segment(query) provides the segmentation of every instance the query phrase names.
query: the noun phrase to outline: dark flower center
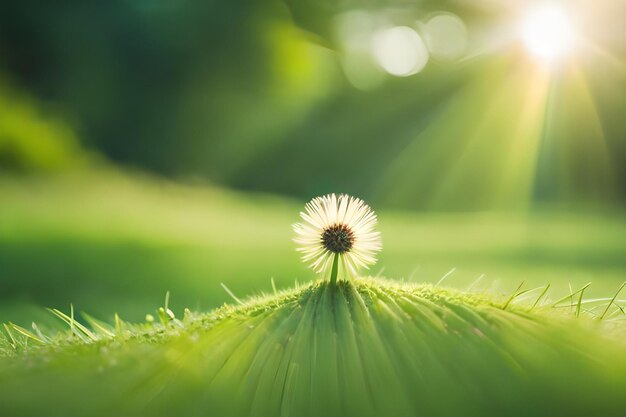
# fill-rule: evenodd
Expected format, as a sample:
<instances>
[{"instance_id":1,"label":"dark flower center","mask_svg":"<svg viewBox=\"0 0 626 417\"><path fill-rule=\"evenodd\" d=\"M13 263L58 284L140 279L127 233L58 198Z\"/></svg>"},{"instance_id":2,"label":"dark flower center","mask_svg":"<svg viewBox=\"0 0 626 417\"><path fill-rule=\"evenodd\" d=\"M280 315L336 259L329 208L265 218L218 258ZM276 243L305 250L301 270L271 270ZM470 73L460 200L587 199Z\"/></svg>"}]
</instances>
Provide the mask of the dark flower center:
<instances>
[{"instance_id":1,"label":"dark flower center","mask_svg":"<svg viewBox=\"0 0 626 417\"><path fill-rule=\"evenodd\" d=\"M321 240L325 248L334 253L343 253L349 251L353 246L355 238L352 230L343 224L336 224L326 228L322 234Z\"/></svg>"}]
</instances>

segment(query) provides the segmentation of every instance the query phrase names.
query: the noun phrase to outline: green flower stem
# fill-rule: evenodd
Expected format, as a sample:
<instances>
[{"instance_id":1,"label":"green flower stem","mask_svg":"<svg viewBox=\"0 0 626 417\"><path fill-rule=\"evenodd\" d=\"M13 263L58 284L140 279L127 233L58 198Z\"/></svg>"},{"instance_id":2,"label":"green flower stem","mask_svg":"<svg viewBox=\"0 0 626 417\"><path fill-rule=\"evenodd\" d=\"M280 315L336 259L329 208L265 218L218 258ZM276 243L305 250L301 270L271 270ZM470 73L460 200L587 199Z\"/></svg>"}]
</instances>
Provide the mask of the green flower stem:
<instances>
[{"instance_id":1,"label":"green flower stem","mask_svg":"<svg viewBox=\"0 0 626 417\"><path fill-rule=\"evenodd\" d=\"M334 258L331 272L330 283L331 285L335 285L337 281L338 269L339 257L339 253L336 253Z\"/></svg>"}]
</instances>

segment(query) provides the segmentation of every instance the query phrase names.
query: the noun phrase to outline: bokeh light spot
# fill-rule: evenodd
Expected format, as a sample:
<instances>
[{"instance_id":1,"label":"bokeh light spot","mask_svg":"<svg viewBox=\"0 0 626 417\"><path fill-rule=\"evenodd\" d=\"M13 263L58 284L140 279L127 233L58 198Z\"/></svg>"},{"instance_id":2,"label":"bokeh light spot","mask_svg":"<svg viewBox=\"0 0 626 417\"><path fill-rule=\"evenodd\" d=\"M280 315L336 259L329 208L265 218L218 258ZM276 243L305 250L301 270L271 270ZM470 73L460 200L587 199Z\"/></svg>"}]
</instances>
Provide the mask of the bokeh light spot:
<instances>
[{"instance_id":1,"label":"bokeh light spot","mask_svg":"<svg viewBox=\"0 0 626 417\"><path fill-rule=\"evenodd\" d=\"M424 25L424 39L431 55L434 59L453 61L462 58L467 48L468 40L468 36L466 27L463 21L455 15L447 13L440 13L430 18Z\"/></svg>"},{"instance_id":2,"label":"bokeh light spot","mask_svg":"<svg viewBox=\"0 0 626 417\"><path fill-rule=\"evenodd\" d=\"M372 53L377 63L388 73L395 76L408 76L419 72L424 68L428 61L429 55L428 51L423 41L416 31L406 26L399 26L380 30L375 33L372 39Z\"/></svg>"}]
</instances>

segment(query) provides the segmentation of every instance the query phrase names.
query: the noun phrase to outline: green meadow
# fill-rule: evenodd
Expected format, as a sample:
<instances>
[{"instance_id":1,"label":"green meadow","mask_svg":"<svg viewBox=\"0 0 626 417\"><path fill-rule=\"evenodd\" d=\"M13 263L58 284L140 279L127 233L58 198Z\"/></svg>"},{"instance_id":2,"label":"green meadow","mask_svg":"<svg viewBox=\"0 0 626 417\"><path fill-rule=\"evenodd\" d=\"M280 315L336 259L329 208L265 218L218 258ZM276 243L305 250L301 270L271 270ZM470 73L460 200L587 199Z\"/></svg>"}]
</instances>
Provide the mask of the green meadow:
<instances>
[{"instance_id":1,"label":"green meadow","mask_svg":"<svg viewBox=\"0 0 626 417\"><path fill-rule=\"evenodd\" d=\"M130 320L138 320L161 304L167 290L171 295L173 309L208 310L233 301L221 284L241 298L272 290L272 280L278 289L314 280L317 276L300 262L290 225L298 221L304 202L258 193L246 194L204 184L182 185L148 176L105 169L73 173L52 179L1 179L0 234L2 287L0 312L4 320L26 325L42 316L42 306L67 310L72 303L76 309L110 321L114 313ZM409 282L430 283L453 288L507 295L521 285L524 290L551 285L548 295L555 300L592 282L585 292L586 297L610 297L626 277L626 221L617 211L568 213L548 210L536 213L447 213L425 214L382 210L378 213L384 248L379 261L367 274Z\"/></svg>"}]
</instances>

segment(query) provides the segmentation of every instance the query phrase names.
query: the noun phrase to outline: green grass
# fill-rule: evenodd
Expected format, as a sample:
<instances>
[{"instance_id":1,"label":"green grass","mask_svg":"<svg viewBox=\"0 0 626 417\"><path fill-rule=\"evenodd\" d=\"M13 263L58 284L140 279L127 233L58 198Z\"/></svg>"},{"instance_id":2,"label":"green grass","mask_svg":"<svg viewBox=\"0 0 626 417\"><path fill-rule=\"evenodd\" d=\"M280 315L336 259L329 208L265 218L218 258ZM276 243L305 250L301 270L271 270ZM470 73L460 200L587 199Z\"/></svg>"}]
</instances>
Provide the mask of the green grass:
<instances>
[{"instance_id":1,"label":"green grass","mask_svg":"<svg viewBox=\"0 0 626 417\"><path fill-rule=\"evenodd\" d=\"M424 214L378 210L384 247L372 274L398 277L397 281L372 278L343 282L335 289L318 280L300 261L292 243L291 224L297 221L303 202L259 194L238 193L203 184L181 185L135 174L106 170L43 178L0 178L0 321L6 323L0 338L0 416L48 415L219 416L419 415L438 416L566 416L617 415L626 405L621 389L626 383L625 307L626 291L620 287L626 275L626 221L620 212L597 213L550 211L527 213ZM161 301L169 289L166 304L147 317Z\"/></svg>"},{"instance_id":2,"label":"green grass","mask_svg":"<svg viewBox=\"0 0 626 417\"><path fill-rule=\"evenodd\" d=\"M15 416L30 415L245 416L422 416L562 416L619 415L626 405L622 390L626 380L625 322L618 309L603 321L590 313L564 313L543 299L536 305L518 302L518 297L497 297L466 293L427 285L405 284L379 279L356 279L333 288L323 281L302 285L294 289L256 297L203 314L187 311L177 319L167 304L149 321L135 325L118 320L109 325L88 318L91 328L81 326L74 315L54 312L70 330L51 334L12 327L0 348L0 414Z\"/></svg>"},{"instance_id":3,"label":"green grass","mask_svg":"<svg viewBox=\"0 0 626 417\"><path fill-rule=\"evenodd\" d=\"M140 175L104 170L96 172L80 172L52 178L0 178L0 320L28 326L32 320L51 323L41 307L67 309L70 303L108 321L116 311L124 318L135 322L160 303L167 289L172 292L172 309L179 312L184 307L207 311L230 299L219 283L224 283L238 296L270 290L272 277L280 289L315 277L300 261L293 247L291 226L305 202L258 194L239 193L205 185L181 185ZM380 261L371 272L409 281L435 283L454 268L441 285L464 289L482 276L473 288L493 293L511 293L523 280L525 289L552 284L546 297L553 298L592 282L584 297L603 297L614 293L626 275L626 221L620 212L585 213L554 211L523 213L426 214L378 210L384 246Z\"/></svg>"}]
</instances>

